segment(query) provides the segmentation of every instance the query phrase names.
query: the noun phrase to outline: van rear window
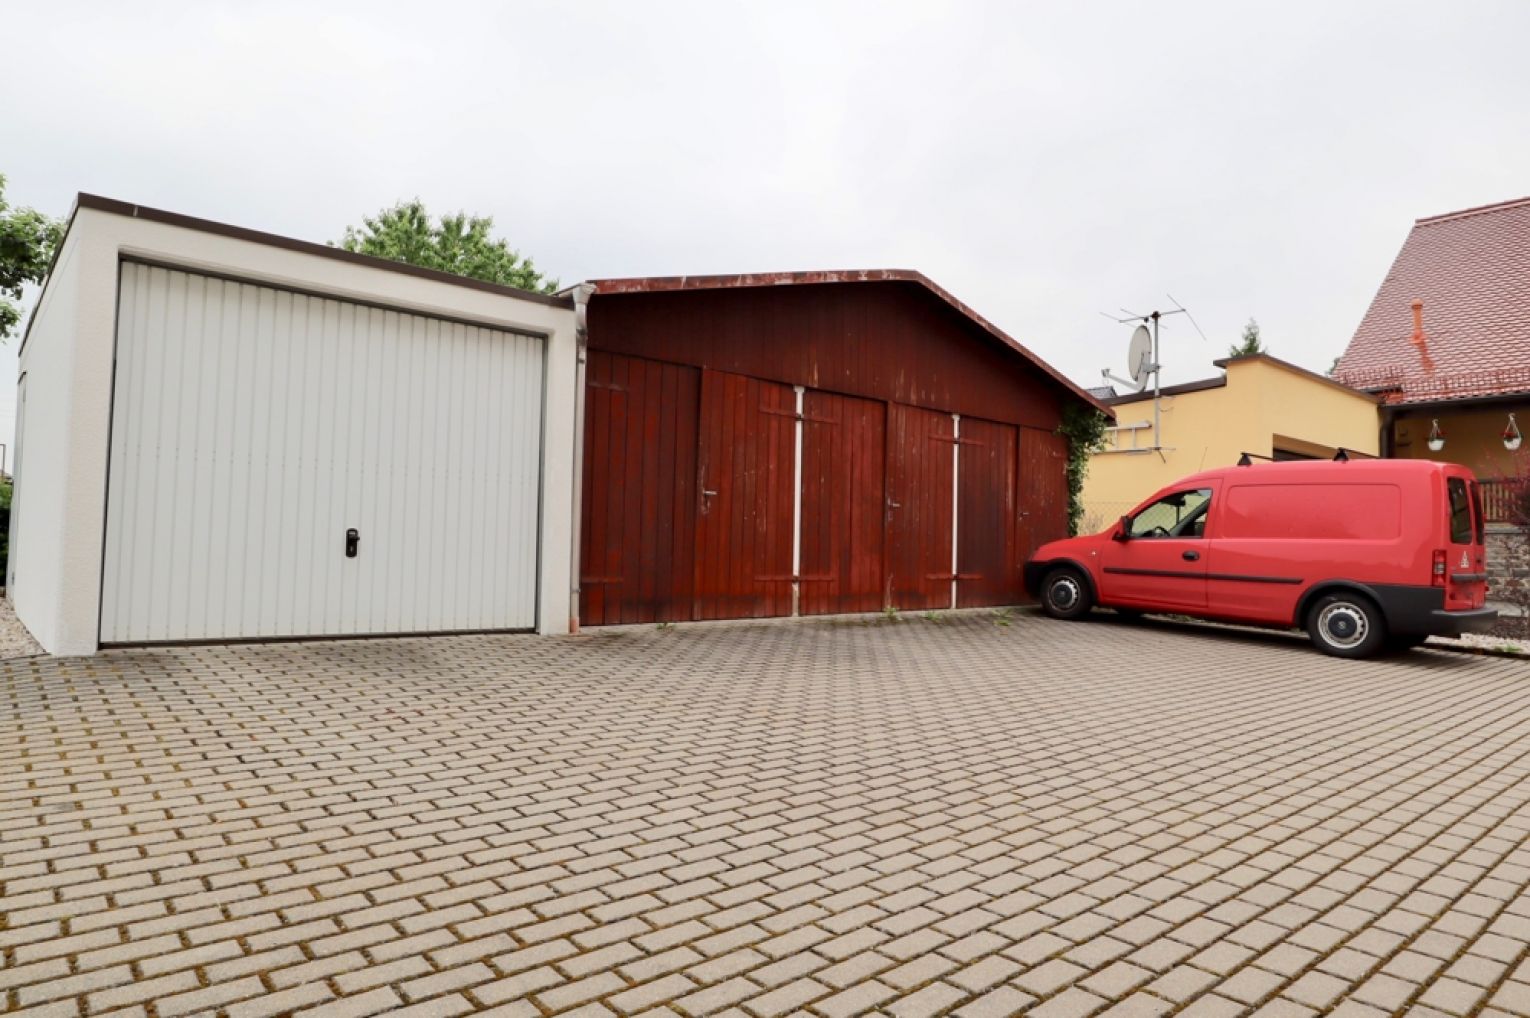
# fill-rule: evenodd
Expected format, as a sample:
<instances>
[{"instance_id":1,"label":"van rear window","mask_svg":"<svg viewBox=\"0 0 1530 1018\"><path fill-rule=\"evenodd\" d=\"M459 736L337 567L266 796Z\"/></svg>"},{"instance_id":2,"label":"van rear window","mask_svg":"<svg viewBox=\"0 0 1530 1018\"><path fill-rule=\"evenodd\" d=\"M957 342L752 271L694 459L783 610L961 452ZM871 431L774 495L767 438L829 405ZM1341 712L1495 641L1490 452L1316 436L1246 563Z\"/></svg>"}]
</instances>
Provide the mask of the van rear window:
<instances>
[{"instance_id":1,"label":"van rear window","mask_svg":"<svg viewBox=\"0 0 1530 1018\"><path fill-rule=\"evenodd\" d=\"M1472 506L1466 482L1463 478L1452 477L1447 479L1450 514L1451 542L1455 544L1472 544L1474 535Z\"/></svg>"},{"instance_id":2,"label":"van rear window","mask_svg":"<svg viewBox=\"0 0 1530 1018\"><path fill-rule=\"evenodd\" d=\"M1485 544L1485 525L1482 488L1478 482L1472 481L1470 485L1475 531L1476 543Z\"/></svg>"},{"instance_id":3,"label":"van rear window","mask_svg":"<svg viewBox=\"0 0 1530 1018\"><path fill-rule=\"evenodd\" d=\"M1397 538L1401 532L1401 493L1397 485L1344 483L1340 484L1240 484L1229 489L1219 515L1218 536L1231 539L1382 540Z\"/></svg>"}]
</instances>

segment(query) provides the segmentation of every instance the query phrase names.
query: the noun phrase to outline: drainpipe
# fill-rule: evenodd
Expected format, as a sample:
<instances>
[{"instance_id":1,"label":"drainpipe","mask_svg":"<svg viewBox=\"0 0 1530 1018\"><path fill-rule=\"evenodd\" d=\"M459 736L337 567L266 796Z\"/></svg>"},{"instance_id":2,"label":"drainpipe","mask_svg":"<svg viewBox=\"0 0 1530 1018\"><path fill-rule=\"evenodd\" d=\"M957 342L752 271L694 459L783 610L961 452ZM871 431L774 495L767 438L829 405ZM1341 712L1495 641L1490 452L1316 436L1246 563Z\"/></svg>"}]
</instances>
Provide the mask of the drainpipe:
<instances>
[{"instance_id":1,"label":"drainpipe","mask_svg":"<svg viewBox=\"0 0 1530 1018\"><path fill-rule=\"evenodd\" d=\"M588 352L588 329L587 324L588 302L596 288L591 283L582 283L572 289L575 311L576 363L573 434L572 518L570 576L569 633L578 633L580 622L579 614L582 537L582 493L584 442L586 371Z\"/></svg>"}]
</instances>

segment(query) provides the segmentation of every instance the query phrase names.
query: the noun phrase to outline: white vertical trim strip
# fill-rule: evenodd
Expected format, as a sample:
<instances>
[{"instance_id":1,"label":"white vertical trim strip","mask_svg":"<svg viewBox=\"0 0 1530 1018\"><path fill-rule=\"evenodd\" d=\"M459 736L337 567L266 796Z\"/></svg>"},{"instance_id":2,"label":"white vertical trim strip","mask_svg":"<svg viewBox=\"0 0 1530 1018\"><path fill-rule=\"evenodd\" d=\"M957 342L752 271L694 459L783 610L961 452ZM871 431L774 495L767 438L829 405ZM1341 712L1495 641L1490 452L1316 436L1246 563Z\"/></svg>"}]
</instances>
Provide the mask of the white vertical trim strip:
<instances>
[{"instance_id":1,"label":"white vertical trim strip","mask_svg":"<svg viewBox=\"0 0 1530 1018\"><path fill-rule=\"evenodd\" d=\"M956 609L958 602L959 524L959 489L960 431L960 414L952 413L953 427L952 499L951 560L950 607Z\"/></svg>"},{"instance_id":2,"label":"white vertical trim strip","mask_svg":"<svg viewBox=\"0 0 1530 1018\"><path fill-rule=\"evenodd\" d=\"M794 435L794 485L793 514L791 613L794 618L800 614L800 588L803 500L803 450L805 386L794 386L795 398Z\"/></svg>"}]
</instances>

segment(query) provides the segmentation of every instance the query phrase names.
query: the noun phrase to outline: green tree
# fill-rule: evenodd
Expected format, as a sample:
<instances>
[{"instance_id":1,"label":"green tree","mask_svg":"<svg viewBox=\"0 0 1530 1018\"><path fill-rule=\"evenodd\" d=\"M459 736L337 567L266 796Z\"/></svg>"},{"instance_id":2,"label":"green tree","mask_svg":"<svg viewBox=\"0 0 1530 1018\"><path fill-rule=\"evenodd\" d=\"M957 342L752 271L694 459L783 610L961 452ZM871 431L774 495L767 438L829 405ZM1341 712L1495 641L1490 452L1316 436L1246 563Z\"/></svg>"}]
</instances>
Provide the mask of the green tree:
<instances>
[{"instance_id":1,"label":"green tree","mask_svg":"<svg viewBox=\"0 0 1530 1018\"><path fill-rule=\"evenodd\" d=\"M21 318L20 302L23 285L42 282L47 273L53 253L63 234L64 224L32 208L11 208L4 198L5 177L0 174L0 343L10 338Z\"/></svg>"},{"instance_id":2,"label":"green tree","mask_svg":"<svg viewBox=\"0 0 1530 1018\"><path fill-rule=\"evenodd\" d=\"M1243 330L1240 342L1231 346L1229 350L1229 356L1234 357L1265 353L1269 352L1262 342L1258 322L1251 317Z\"/></svg>"},{"instance_id":3,"label":"green tree","mask_svg":"<svg viewBox=\"0 0 1530 1018\"><path fill-rule=\"evenodd\" d=\"M558 288L557 280L548 278L536 269L531 258L520 255L505 240L492 237L493 219L485 216L470 216L462 212L433 219L422 202L418 199L386 208L373 217L364 217L361 227L348 227L339 245L346 250L367 254L540 293L551 293Z\"/></svg>"}]
</instances>

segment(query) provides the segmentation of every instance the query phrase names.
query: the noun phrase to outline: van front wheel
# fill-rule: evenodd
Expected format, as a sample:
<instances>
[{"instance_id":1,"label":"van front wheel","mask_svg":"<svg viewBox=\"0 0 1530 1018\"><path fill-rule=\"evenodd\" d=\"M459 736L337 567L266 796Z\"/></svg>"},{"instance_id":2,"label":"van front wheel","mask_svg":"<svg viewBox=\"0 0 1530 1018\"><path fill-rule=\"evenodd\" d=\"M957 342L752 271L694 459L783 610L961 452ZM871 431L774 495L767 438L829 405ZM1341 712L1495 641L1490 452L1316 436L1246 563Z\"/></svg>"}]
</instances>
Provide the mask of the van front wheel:
<instances>
[{"instance_id":1,"label":"van front wheel","mask_svg":"<svg viewBox=\"0 0 1530 1018\"><path fill-rule=\"evenodd\" d=\"M1378 607L1365 596L1344 591L1322 596L1310 608L1307 616L1306 629L1313 644L1327 654L1349 658L1361 658L1373 655L1385 645L1387 638L1384 619Z\"/></svg>"},{"instance_id":2,"label":"van front wheel","mask_svg":"<svg viewBox=\"0 0 1530 1018\"><path fill-rule=\"evenodd\" d=\"M1092 607L1092 597L1087 583L1077 569L1069 567L1058 567L1047 574L1041 586L1041 596L1043 608L1050 617L1066 620L1075 620L1087 615Z\"/></svg>"}]
</instances>

